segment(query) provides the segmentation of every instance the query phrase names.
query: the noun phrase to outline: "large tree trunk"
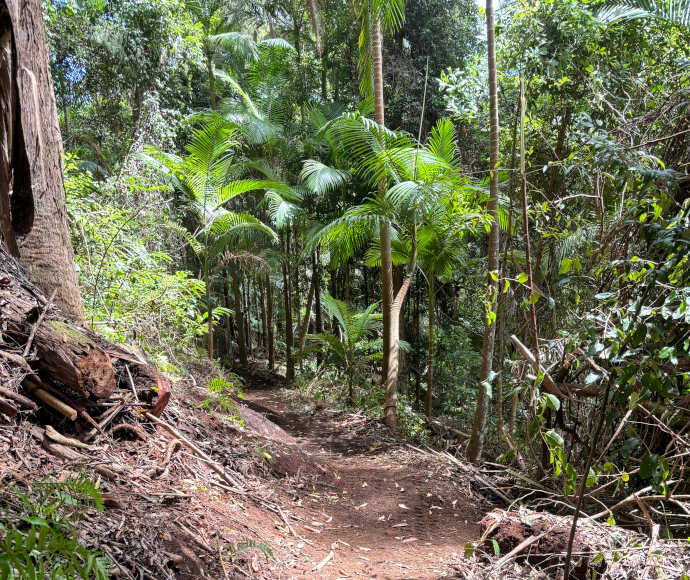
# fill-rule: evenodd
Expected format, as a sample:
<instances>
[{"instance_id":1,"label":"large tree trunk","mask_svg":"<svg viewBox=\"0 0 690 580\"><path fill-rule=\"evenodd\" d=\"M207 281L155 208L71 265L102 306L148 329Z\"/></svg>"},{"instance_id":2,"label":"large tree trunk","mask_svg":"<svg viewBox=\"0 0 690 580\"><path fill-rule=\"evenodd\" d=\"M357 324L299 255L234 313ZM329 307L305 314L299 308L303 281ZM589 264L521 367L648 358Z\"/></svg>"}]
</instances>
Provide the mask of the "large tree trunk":
<instances>
[{"instance_id":1,"label":"large tree trunk","mask_svg":"<svg viewBox=\"0 0 690 580\"><path fill-rule=\"evenodd\" d=\"M488 269L486 299L486 317L483 338L482 357L476 407L472 433L468 446L468 458L474 462L479 461L483 449L488 403L487 382L491 374L495 341L496 309L498 290L499 227L498 222L498 178L499 130L496 63L493 0L486 0L486 11L490 109L490 198L487 203L487 211L492 219L488 243Z\"/></svg>"},{"instance_id":2,"label":"large tree trunk","mask_svg":"<svg viewBox=\"0 0 690 580\"><path fill-rule=\"evenodd\" d=\"M0 31L2 59L0 82L1 108L0 137L0 166L0 204L2 237L11 253L17 253L30 278L46 295L56 291L54 300L71 319L83 323L84 317L67 222L63 184L62 146L43 23L40 0L0 0Z\"/></svg>"}]
</instances>

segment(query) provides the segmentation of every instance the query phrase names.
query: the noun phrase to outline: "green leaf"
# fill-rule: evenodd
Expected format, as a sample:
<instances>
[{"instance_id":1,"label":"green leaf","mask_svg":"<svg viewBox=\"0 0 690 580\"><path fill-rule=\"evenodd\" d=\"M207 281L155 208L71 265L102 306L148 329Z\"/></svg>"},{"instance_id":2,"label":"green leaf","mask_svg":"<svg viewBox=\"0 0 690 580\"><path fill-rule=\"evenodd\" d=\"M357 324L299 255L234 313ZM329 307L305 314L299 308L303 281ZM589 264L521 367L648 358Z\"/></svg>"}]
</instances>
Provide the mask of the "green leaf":
<instances>
[{"instance_id":1,"label":"green leaf","mask_svg":"<svg viewBox=\"0 0 690 580\"><path fill-rule=\"evenodd\" d=\"M528 278L527 274L523 272L524 273L520 273L517 279L518 283L523 284L527 282Z\"/></svg>"},{"instance_id":2,"label":"green leaf","mask_svg":"<svg viewBox=\"0 0 690 580\"><path fill-rule=\"evenodd\" d=\"M528 303L531 305L536 303L539 299L540 298L540 294L536 291L533 290L530 295L528 299Z\"/></svg>"},{"instance_id":3,"label":"green leaf","mask_svg":"<svg viewBox=\"0 0 690 580\"><path fill-rule=\"evenodd\" d=\"M651 454L647 453L643 458L640 467L640 477L644 479L649 479L653 475L656 470L658 463L659 458L657 454Z\"/></svg>"},{"instance_id":4,"label":"green leaf","mask_svg":"<svg viewBox=\"0 0 690 580\"><path fill-rule=\"evenodd\" d=\"M555 447L562 448L564 443L563 437L554 430L550 430L544 433L544 437L547 443Z\"/></svg>"},{"instance_id":5,"label":"green leaf","mask_svg":"<svg viewBox=\"0 0 690 580\"><path fill-rule=\"evenodd\" d=\"M571 270L572 264L572 260L568 258L564 258L561 263L559 270L559 274L566 274Z\"/></svg>"},{"instance_id":6,"label":"green leaf","mask_svg":"<svg viewBox=\"0 0 690 580\"><path fill-rule=\"evenodd\" d=\"M554 395L548 392L545 396L546 406L554 411L558 411L560 408L560 400Z\"/></svg>"}]
</instances>

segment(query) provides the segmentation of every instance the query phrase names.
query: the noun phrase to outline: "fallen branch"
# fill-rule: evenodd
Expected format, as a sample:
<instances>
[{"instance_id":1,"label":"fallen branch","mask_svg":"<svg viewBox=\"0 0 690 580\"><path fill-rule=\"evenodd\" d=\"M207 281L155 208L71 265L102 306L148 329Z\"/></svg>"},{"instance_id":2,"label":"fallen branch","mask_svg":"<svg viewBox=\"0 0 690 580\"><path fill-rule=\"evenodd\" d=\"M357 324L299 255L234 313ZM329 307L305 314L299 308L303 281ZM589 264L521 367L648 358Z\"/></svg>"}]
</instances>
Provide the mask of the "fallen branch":
<instances>
[{"instance_id":1,"label":"fallen branch","mask_svg":"<svg viewBox=\"0 0 690 580\"><path fill-rule=\"evenodd\" d=\"M559 397L566 397L563 393L543 366L538 363L534 355L515 335L511 335L511 340L523 357L532 365L534 372L543 376L543 383L547 391L548 392Z\"/></svg>"},{"instance_id":2,"label":"fallen branch","mask_svg":"<svg viewBox=\"0 0 690 580\"><path fill-rule=\"evenodd\" d=\"M45 435L50 439L55 442L66 446L84 449L90 449L90 446L76 439L71 438L64 436L56 431L52 426L48 425L45 428Z\"/></svg>"},{"instance_id":3,"label":"fallen branch","mask_svg":"<svg viewBox=\"0 0 690 580\"><path fill-rule=\"evenodd\" d=\"M77 419L78 413L76 410L42 388L40 386L33 377L26 377L23 384L24 388L28 391L30 395L38 399L72 421Z\"/></svg>"},{"instance_id":4,"label":"fallen branch","mask_svg":"<svg viewBox=\"0 0 690 580\"><path fill-rule=\"evenodd\" d=\"M8 417L11 419L17 415L18 411L17 407L11 402L5 399L0 398L0 413L4 413Z\"/></svg>"},{"instance_id":5,"label":"fallen branch","mask_svg":"<svg viewBox=\"0 0 690 580\"><path fill-rule=\"evenodd\" d=\"M140 439L144 441L148 441L148 436L144 430L139 426L128 423L122 423L112 428L112 433L114 434L123 431L127 431L134 434Z\"/></svg>"},{"instance_id":6,"label":"fallen branch","mask_svg":"<svg viewBox=\"0 0 690 580\"><path fill-rule=\"evenodd\" d=\"M536 536L530 536L524 540L508 553L496 562L494 568L497 569L501 567L510 560L531 545L536 542L544 536L545 536L547 532L543 532Z\"/></svg>"},{"instance_id":7,"label":"fallen branch","mask_svg":"<svg viewBox=\"0 0 690 580\"><path fill-rule=\"evenodd\" d=\"M334 556L334 550L331 549L327 555L315 566L312 569L312 571L318 571L324 567Z\"/></svg>"},{"instance_id":8,"label":"fallen branch","mask_svg":"<svg viewBox=\"0 0 690 580\"><path fill-rule=\"evenodd\" d=\"M29 366L28 362L21 356L17 354L8 351L0 350L0 357L1 357L20 366L29 373L34 373L33 369Z\"/></svg>"},{"instance_id":9,"label":"fallen branch","mask_svg":"<svg viewBox=\"0 0 690 580\"><path fill-rule=\"evenodd\" d=\"M167 467L170 461L175 450L181 447L181 442L177 438L170 441L167 447L166 452L164 459L160 464L153 468L144 471L144 475L151 478L156 477L163 473Z\"/></svg>"},{"instance_id":10,"label":"fallen branch","mask_svg":"<svg viewBox=\"0 0 690 580\"><path fill-rule=\"evenodd\" d=\"M41 325L46 314L50 307L57 292L57 288L55 288L47 301L44 306L36 322L33 326L27 341L22 355L24 359L28 356L35 336L37 330Z\"/></svg>"},{"instance_id":11,"label":"fallen branch","mask_svg":"<svg viewBox=\"0 0 690 580\"><path fill-rule=\"evenodd\" d=\"M150 413L144 410L143 414L145 417L161 426L191 450L208 465L216 473L226 482L235 487L232 491L243 495L247 492L241 489L241 484L227 473L223 468L203 451L180 433L173 427L161 419Z\"/></svg>"},{"instance_id":12,"label":"fallen branch","mask_svg":"<svg viewBox=\"0 0 690 580\"><path fill-rule=\"evenodd\" d=\"M0 387L0 396L10 399L17 403L22 407L31 410L37 410L38 406L35 402L28 398L22 395L4 387Z\"/></svg>"}]
</instances>

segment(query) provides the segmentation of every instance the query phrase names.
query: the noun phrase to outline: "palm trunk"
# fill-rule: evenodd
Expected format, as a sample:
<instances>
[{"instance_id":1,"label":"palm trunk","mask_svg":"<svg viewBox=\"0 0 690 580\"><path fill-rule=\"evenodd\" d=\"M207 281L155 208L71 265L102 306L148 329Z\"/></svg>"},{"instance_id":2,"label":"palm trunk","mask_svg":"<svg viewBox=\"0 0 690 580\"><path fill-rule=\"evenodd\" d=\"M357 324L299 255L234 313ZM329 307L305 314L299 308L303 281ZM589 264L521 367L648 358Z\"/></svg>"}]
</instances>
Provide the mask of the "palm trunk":
<instances>
[{"instance_id":1,"label":"palm trunk","mask_svg":"<svg viewBox=\"0 0 690 580\"><path fill-rule=\"evenodd\" d=\"M261 338L264 354L267 353L268 337L268 330L265 301L265 293L264 284L260 276L258 285L259 287L259 297L261 320Z\"/></svg>"},{"instance_id":2,"label":"palm trunk","mask_svg":"<svg viewBox=\"0 0 690 580\"><path fill-rule=\"evenodd\" d=\"M304 318L302 320L299 330L298 341L299 359L300 365L302 362L302 353L305 341L306 335L308 331L310 322L312 305L315 293L316 279L317 277L315 272L313 271L307 299L305 314Z\"/></svg>"},{"instance_id":3,"label":"palm trunk","mask_svg":"<svg viewBox=\"0 0 690 580\"><path fill-rule=\"evenodd\" d=\"M213 310L209 274L208 261L206 258L204 266L204 274L206 289L207 315L207 343L208 357L211 362L214 358L213 321Z\"/></svg>"},{"instance_id":4,"label":"palm trunk","mask_svg":"<svg viewBox=\"0 0 690 580\"><path fill-rule=\"evenodd\" d=\"M209 99L210 109L216 109L215 78L213 68L213 62L211 49L207 47L206 52L207 82L208 83Z\"/></svg>"},{"instance_id":5,"label":"palm trunk","mask_svg":"<svg viewBox=\"0 0 690 580\"><path fill-rule=\"evenodd\" d=\"M428 318L429 322L428 337L428 359L427 363L428 367L427 378L426 409L426 416L431 421L432 413L433 381L434 359L434 310L435 306L434 293L434 277L430 273L429 277L428 300Z\"/></svg>"},{"instance_id":6,"label":"palm trunk","mask_svg":"<svg viewBox=\"0 0 690 580\"><path fill-rule=\"evenodd\" d=\"M246 368L248 364L247 350L245 336L244 323L244 319L240 286L239 271L236 265L231 262L230 266L233 282L233 287L235 314L235 318L238 346L241 367Z\"/></svg>"},{"instance_id":7,"label":"palm trunk","mask_svg":"<svg viewBox=\"0 0 690 580\"><path fill-rule=\"evenodd\" d=\"M490 110L490 198L487 204L487 211L492 220L488 243L488 269L486 299L486 318L484 331L477 403L472 432L467 451L469 460L475 462L480 459L483 448L488 405L487 382L491 374L495 341L496 317L496 308L498 293L499 228L498 221L498 178L499 130L496 62L493 0L486 0L486 11Z\"/></svg>"},{"instance_id":8,"label":"palm trunk","mask_svg":"<svg viewBox=\"0 0 690 580\"><path fill-rule=\"evenodd\" d=\"M315 277L314 302L315 328L317 334L322 333L323 331L323 325L321 309L321 285L322 281L321 276L321 269L320 260L317 249L312 255L313 273ZM320 349L316 354L317 361L317 365L320 365L322 361L322 355Z\"/></svg>"},{"instance_id":9,"label":"palm trunk","mask_svg":"<svg viewBox=\"0 0 690 580\"><path fill-rule=\"evenodd\" d=\"M283 283L284 291L285 330L286 348L286 377L285 381L287 386L291 385L294 379L294 362L292 354L293 338L292 318L290 288L290 283L287 264L283 261L282 266Z\"/></svg>"},{"instance_id":10,"label":"palm trunk","mask_svg":"<svg viewBox=\"0 0 690 580\"><path fill-rule=\"evenodd\" d=\"M273 319L273 303L272 288L269 275L267 272L265 280L266 286L267 308L268 343L268 360L269 370L273 371L275 364L274 332Z\"/></svg>"}]
</instances>

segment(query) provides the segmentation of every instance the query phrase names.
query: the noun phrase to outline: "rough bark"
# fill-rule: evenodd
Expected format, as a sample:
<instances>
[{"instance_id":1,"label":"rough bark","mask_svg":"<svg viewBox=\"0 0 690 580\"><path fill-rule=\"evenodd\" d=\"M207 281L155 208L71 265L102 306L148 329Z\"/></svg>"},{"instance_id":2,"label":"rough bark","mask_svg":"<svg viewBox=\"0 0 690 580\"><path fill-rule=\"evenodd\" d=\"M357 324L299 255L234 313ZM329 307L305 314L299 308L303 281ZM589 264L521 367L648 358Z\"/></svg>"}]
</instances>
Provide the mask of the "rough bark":
<instances>
[{"instance_id":1,"label":"rough bark","mask_svg":"<svg viewBox=\"0 0 690 580\"><path fill-rule=\"evenodd\" d=\"M493 0L486 0L486 7L490 112L490 198L487 204L487 211L493 219L489 235L488 246L488 268L486 302L486 317L482 348L482 357L476 407L471 438L468 445L468 458L474 462L479 461L483 449L486 419L488 410L488 395L486 385L491 374L494 350L496 325L495 320L498 291L499 226L498 221L498 176L499 130L497 84Z\"/></svg>"},{"instance_id":2,"label":"rough bark","mask_svg":"<svg viewBox=\"0 0 690 580\"><path fill-rule=\"evenodd\" d=\"M84 317L67 222L63 181L62 146L44 29L40 0L5 0L0 6L0 38L4 39L2 50L7 64L8 51L14 51L11 70L5 69L0 77L2 118L0 140L3 145L4 168L0 173L0 179L5 185L0 188L0 210L3 214L2 235L11 253L18 249L20 260L30 278L47 295L56 289L55 301L72 320L83 323ZM6 186L8 176L11 180L11 187Z\"/></svg>"}]
</instances>

